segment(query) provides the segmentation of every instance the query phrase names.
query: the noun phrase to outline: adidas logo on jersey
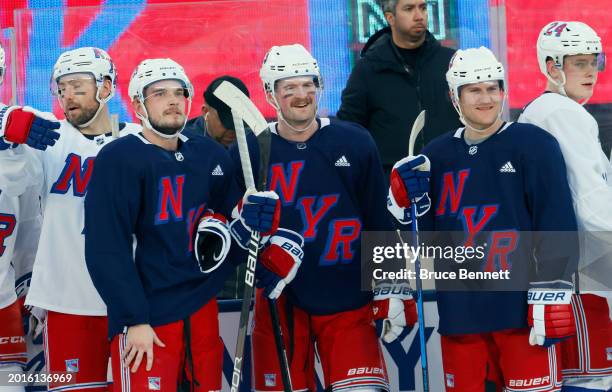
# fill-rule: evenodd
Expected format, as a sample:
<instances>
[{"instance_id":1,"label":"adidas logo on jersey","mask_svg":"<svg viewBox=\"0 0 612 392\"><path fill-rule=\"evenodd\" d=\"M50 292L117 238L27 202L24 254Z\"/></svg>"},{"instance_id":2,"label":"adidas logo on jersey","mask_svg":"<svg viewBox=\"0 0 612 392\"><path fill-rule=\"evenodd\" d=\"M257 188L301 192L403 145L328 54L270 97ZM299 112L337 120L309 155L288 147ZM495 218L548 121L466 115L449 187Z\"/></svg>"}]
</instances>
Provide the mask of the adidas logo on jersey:
<instances>
[{"instance_id":1,"label":"adidas logo on jersey","mask_svg":"<svg viewBox=\"0 0 612 392\"><path fill-rule=\"evenodd\" d=\"M351 166L349 162L344 155L338 159L335 163L335 166L340 167L349 167Z\"/></svg>"},{"instance_id":2,"label":"adidas logo on jersey","mask_svg":"<svg viewBox=\"0 0 612 392\"><path fill-rule=\"evenodd\" d=\"M510 161L508 161L501 167L499 171L502 173L515 173L516 171Z\"/></svg>"},{"instance_id":3,"label":"adidas logo on jersey","mask_svg":"<svg viewBox=\"0 0 612 392\"><path fill-rule=\"evenodd\" d=\"M224 174L220 166L221 165L217 165L214 170L213 170L211 174L214 176L220 176L224 175Z\"/></svg>"}]
</instances>

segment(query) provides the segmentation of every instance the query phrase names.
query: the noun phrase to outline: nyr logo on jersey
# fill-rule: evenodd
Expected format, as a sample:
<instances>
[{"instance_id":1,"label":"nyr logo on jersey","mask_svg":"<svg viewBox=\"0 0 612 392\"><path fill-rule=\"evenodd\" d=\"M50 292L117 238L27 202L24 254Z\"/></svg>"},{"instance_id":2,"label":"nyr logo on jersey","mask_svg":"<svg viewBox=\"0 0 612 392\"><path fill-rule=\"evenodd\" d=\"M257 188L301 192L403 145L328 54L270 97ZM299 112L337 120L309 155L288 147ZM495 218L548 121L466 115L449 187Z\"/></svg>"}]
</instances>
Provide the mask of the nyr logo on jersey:
<instances>
[{"instance_id":1,"label":"nyr logo on jersey","mask_svg":"<svg viewBox=\"0 0 612 392\"><path fill-rule=\"evenodd\" d=\"M292 161L285 165L281 163L270 165L270 189L277 192L284 207L293 207L299 211L303 227L302 234L306 243L317 240L321 225L339 202L340 194L330 194L303 196L296 200L296 196L301 174L305 166L305 161ZM330 220L327 224L327 235L324 250L318 263L323 266L329 266L341 263L351 263L355 257L355 251L362 227L360 220L355 218L339 218Z\"/></svg>"},{"instance_id":2,"label":"nyr logo on jersey","mask_svg":"<svg viewBox=\"0 0 612 392\"><path fill-rule=\"evenodd\" d=\"M68 359L70 360L65 360L66 371L69 372L79 372L79 359Z\"/></svg>"},{"instance_id":3,"label":"nyr logo on jersey","mask_svg":"<svg viewBox=\"0 0 612 392\"><path fill-rule=\"evenodd\" d=\"M183 187L185 180L184 174L172 177L162 177L159 182L158 191L158 209L155 218L155 224L167 223L172 215L175 221L183 221L183 208L182 204L183 198Z\"/></svg>"},{"instance_id":4,"label":"nyr logo on jersey","mask_svg":"<svg viewBox=\"0 0 612 392\"><path fill-rule=\"evenodd\" d=\"M468 247L476 246L475 240L478 234L484 231L498 213L500 204L490 204L463 206L461 202L470 174L470 169L464 169L457 172L445 172L442 177L441 190L435 213L436 217L453 216L460 221L466 236L463 246ZM489 233L487 258L481 269L489 272L501 270L510 270L512 266L508 258L509 254L515 250L518 243L519 233L515 230L497 230Z\"/></svg>"},{"instance_id":5,"label":"nyr logo on jersey","mask_svg":"<svg viewBox=\"0 0 612 392\"><path fill-rule=\"evenodd\" d=\"M183 209L184 205L183 201L185 180L185 175L168 176L162 177L158 182L157 209L154 220L155 225L166 224L172 222L179 222L184 221L186 225L186 231L189 239L194 238L194 233L198 223L205 211L205 202L199 205L188 209L185 214ZM188 253L193 252L193 241L188 240Z\"/></svg>"},{"instance_id":6,"label":"nyr logo on jersey","mask_svg":"<svg viewBox=\"0 0 612 392\"><path fill-rule=\"evenodd\" d=\"M6 247L4 244L6 239L12 235L14 231L16 224L16 220L15 215L11 214L4 214L0 213L0 257L5 253Z\"/></svg>"},{"instance_id":7,"label":"nyr logo on jersey","mask_svg":"<svg viewBox=\"0 0 612 392\"><path fill-rule=\"evenodd\" d=\"M52 186L50 193L61 194L67 194L72 184L73 195L77 197L84 197L93 171L95 157L86 158L83 162L81 156L71 153L66 158L64 167L58 178Z\"/></svg>"}]
</instances>

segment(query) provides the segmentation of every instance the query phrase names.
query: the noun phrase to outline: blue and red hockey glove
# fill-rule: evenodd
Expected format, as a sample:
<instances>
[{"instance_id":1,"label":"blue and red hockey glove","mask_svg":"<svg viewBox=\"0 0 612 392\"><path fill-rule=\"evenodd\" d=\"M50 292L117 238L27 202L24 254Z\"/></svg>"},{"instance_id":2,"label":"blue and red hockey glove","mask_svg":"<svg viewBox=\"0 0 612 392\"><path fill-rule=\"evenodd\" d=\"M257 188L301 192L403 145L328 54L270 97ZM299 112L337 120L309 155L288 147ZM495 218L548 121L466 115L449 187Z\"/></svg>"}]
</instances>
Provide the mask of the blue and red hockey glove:
<instances>
[{"instance_id":1,"label":"blue and red hockey glove","mask_svg":"<svg viewBox=\"0 0 612 392\"><path fill-rule=\"evenodd\" d=\"M373 314L377 332L379 337L388 344L398 339L403 340L417 321L417 316L416 303L412 296L410 287L406 282L398 283L391 281L383 281L376 284L374 288Z\"/></svg>"},{"instance_id":2,"label":"blue and red hockey glove","mask_svg":"<svg viewBox=\"0 0 612 392\"><path fill-rule=\"evenodd\" d=\"M576 334L575 321L571 303L572 291L572 285L570 282L554 281L556 282L544 282L532 283L528 293L528 324L531 328L529 339L530 345L538 345L548 347L562 340L570 337Z\"/></svg>"},{"instance_id":3,"label":"blue and red hockey glove","mask_svg":"<svg viewBox=\"0 0 612 392\"><path fill-rule=\"evenodd\" d=\"M4 107L0 112L0 124L3 125L4 134L3 135L5 140L19 144L26 144L35 149L44 150L49 146L53 146L61 134L53 130L60 128L60 122L50 121L37 116L31 112L18 107Z\"/></svg>"},{"instance_id":4,"label":"blue and red hockey glove","mask_svg":"<svg viewBox=\"0 0 612 392\"><path fill-rule=\"evenodd\" d=\"M411 212L411 202L416 203L417 217L424 215L430 209L431 201L428 194L430 190L430 169L431 165L429 159L423 155L408 156L395 163L392 170L390 178L390 185L387 202L387 208L398 221L403 224L407 224L412 221Z\"/></svg>"},{"instance_id":5,"label":"blue and red hockey glove","mask_svg":"<svg viewBox=\"0 0 612 392\"><path fill-rule=\"evenodd\" d=\"M281 205L278 194L273 191L255 192L247 191L237 207L240 221L250 230L254 230L260 233L262 237L265 236L273 235L278 228L280 220Z\"/></svg>"},{"instance_id":6,"label":"blue and red hockey glove","mask_svg":"<svg viewBox=\"0 0 612 392\"><path fill-rule=\"evenodd\" d=\"M291 230L279 228L274 236L270 237L269 244L263 251L256 267L256 275L257 281L256 286L264 289L264 294L271 299L277 299L280 295L287 284L293 280L301 264L303 257L303 249L304 241L301 235Z\"/></svg>"},{"instance_id":7,"label":"blue and red hockey glove","mask_svg":"<svg viewBox=\"0 0 612 392\"><path fill-rule=\"evenodd\" d=\"M218 268L228 255L231 245L231 237L227 221L223 215L214 213L211 211L207 211L199 222L195 239L195 255L199 268L202 273L209 273Z\"/></svg>"}]
</instances>

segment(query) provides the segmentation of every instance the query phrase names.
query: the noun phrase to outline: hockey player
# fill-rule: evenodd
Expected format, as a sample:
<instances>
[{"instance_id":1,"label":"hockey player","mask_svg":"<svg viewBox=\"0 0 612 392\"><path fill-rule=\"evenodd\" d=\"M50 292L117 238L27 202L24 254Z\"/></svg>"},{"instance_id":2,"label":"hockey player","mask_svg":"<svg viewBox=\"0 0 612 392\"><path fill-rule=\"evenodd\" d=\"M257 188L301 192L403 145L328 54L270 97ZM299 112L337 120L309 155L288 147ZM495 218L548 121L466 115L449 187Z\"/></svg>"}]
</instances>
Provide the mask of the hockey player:
<instances>
[{"instance_id":1,"label":"hockey player","mask_svg":"<svg viewBox=\"0 0 612 392\"><path fill-rule=\"evenodd\" d=\"M465 127L439 137L426 146L422 155L404 158L396 164L392 173L389 199L390 211L403 223L410 223L410 202L417 202L420 230L435 230L440 237L446 232L464 232L465 239L455 239L454 246L477 242L482 233L488 243L486 260L469 261L481 271L510 269L509 283L480 281L481 287L504 291L467 291L471 287L478 287L472 282L436 282L443 362L446 391L483 391L487 381L494 381L499 389L518 391L560 391L561 377L556 341L572 335L574 330L570 301L572 288L570 279L578 256L570 251L577 242L572 233L577 228L570 192L564 173L565 166L558 143L549 134L532 125L505 122L501 120L505 83L504 69L489 49L481 47L477 49L459 50L451 61L447 76L451 97ZM457 270L453 258L437 260L436 270ZM527 232L560 231L552 236L546 233L533 237ZM465 286L464 291L444 291L444 286L457 290ZM518 291L529 285L529 292ZM561 243L569 246L557 251Z\"/></svg>"},{"instance_id":2,"label":"hockey player","mask_svg":"<svg viewBox=\"0 0 612 392\"><path fill-rule=\"evenodd\" d=\"M101 49L88 47L68 51L60 55L54 67L51 81L52 93L56 95L67 119L60 122L60 138L56 144L42 152L26 146L0 152L0 176L11 192L17 193L28 186L37 186L41 191L44 216L41 236L26 304L46 311L44 336L47 368L49 372L74 372L74 377L70 384L71 390L107 390L107 371L110 348L107 336L106 307L93 285L85 264L83 228L84 224L83 202L92 171L95 157L102 147L113 140L107 103L115 92L116 70L111 58ZM137 131L140 127L133 124L120 124L120 135ZM51 382L48 387L51 391L61 389L62 385ZM12 134L9 122L4 129L5 139ZM9 107L9 115L28 113ZM39 114L45 117L52 118L50 114ZM23 136L19 142L28 141Z\"/></svg>"},{"instance_id":3,"label":"hockey player","mask_svg":"<svg viewBox=\"0 0 612 392\"><path fill-rule=\"evenodd\" d=\"M118 140L100 152L85 202L86 260L94 283L108 307L109 321L109 336L112 340L112 366L115 391L134 390L176 391L178 382L187 382L195 392L221 390L223 354L223 344L219 336L218 311L215 295L223 286L225 279L235 266L228 262L223 263L230 249L231 237L225 218L239 199L233 177L233 165L225 149L213 140L199 135L186 136L182 133L191 105L193 88L182 67L171 59L149 59L141 62L131 77L129 91L134 110L143 125L142 133ZM243 217L249 226L264 232L268 227L251 225L251 218ZM252 218L260 221L263 215L255 213ZM253 213L251 206L242 209Z\"/></svg>"},{"instance_id":4,"label":"hockey player","mask_svg":"<svg viewBox=\"0 0 612 392\"><path fill-rule=\"evenodd\" d=\"M27 356L27 350L22 321L22 307L17 294L23 295L27 285L17 288L16 283L30 273L35 255L41 223L41 216L39 199L35 187L28 188L21 196L11 197L0 188L0 321L0 372L20 373L26 364ZM0 45L0 86L6 70L4 50ZM24 387L4 385L3 390L7 392L24 392ZM11 143L7 143L0 138L0 150L6 150L11 148Z\"/></svg>"},{"instance_id":5,"label":"hockey player","mask_svg":"<svg viewBox=\"0 0 612 392\"><path fill-rule=\"evenodd\" d=\"M595 31L584 23L572 21L555 21L548 24L541 30L537 43L537 56L540 70L547 78L547 90L527 106L518 121L534 124L546 130L557 139L566 162L567 176L571 191L579 229L586 233L580 260L580 270L594 269L596 265L607 265L607 274L599 272L603 278L609 281L611 252L612 214L612 168L609 160L601 149L598 126L595 119L582 107L593 94L599 71L604 66L601 40ZM572 304L576 321L577 336L562 343L563 391L607 391L612 389L612 363L610 359L612 343L612 324L609 313L611 298L609 285L601 291L593 292L597 287L587 280L590 274L580 274L577 284L581 294L573 297Z\"/></svg>"},{"instance_id":6,"label":"hockey player","mask_svg":"<svg viewBox=\"0 0 612 392\"><path fill-rule=\"evenodd\" d=\"M362 230L386 230L392 228L385 207L384 183L381 165L375 144L367 131L358 125L339 121L335 122L317 116L317 100L323 87L317 62L302 45L273 46L265 57L260 73L267 100L277 111L278 121L270 124L271 138L268 181L269 190L278 194L282 210L279 229L262 252L259 264L268 270L258 270L258 276L265 289L257 291L252 339L253 345L254 389L260 391L277 391L282 388L278 359L268 351L275 345L266 297L277 298L283 334L288 353L293 390L315 390L314 367L315 342L322 365L326 390L350 390L373 391L388 390L387 376L373 320L385 320L382 336L389 342L403 333L404 327L413 325L416 319L414 301L408 292L401 291L394 295L380 295L374 306L372 292L360 291L360 243ZM253 167L259 167L259 147L254 135L248 137ZM241 238L239 226L236 221L232 223L232 233ZM240 165L236 146L229 149L235 162ZM287 252L294 247L303 248L303 255ZM295 274L295 267L301 263L300 269Z\"/></svg>"}]
</instances>

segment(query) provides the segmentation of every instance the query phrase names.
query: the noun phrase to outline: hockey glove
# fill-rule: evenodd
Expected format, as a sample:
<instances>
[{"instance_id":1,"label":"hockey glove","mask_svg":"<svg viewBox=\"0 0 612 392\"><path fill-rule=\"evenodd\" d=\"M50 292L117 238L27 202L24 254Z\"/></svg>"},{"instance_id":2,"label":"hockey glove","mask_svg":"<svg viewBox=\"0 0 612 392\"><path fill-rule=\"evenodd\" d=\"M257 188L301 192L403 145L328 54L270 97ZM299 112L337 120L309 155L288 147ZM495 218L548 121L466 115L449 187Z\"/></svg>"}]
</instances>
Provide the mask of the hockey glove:
<instances>
[{"instance_id":1,"label":"hockey glove","mask_svg":"<svg viewBox=\"0 0 612 392\"><path fill-rule=\"evenodd\" d=\"M239 205L234 208L232 212L232 221L229 226L231 235L235 240L238 245L243 249L248 250L248 246L250 241L251 231L243 222L240 218L239 207L241 208L241 201ZM270 236L260 236L259 249L261 249L268 240Z\"/></svg>"},{"instance_id":2,"label":"hockey glove","mask_svg":"<svg viewBox=\"0 0 612 392\"><path fill-rule=\"evenodd\" d=\"M280 218L281 206L279 198L275 191L257 192L246 191L245 195L238 205L238 211L242 224L250 229L258 232L263 236L273 235L278 228Z\"/></svg>"},{"instance_id":3,"label":"hockey glove","mask_svg":"<svg viewBox=\"0 0 612 392\"><path fill-rule=\"evenodd\" d=\"M23 315L28 317L25 323L24 329L25 335L30 334L33 340L38 339L41 335L43 331L46 321L47 311L43 309L33 306L29 305L25 305L26 314Z\"/></svg>"},{"instance_id":4,"label":"hockey glove","mask_svg":"<svg viewBox=\"0 0 612 392\"><path fill-rule=\"evenodd\" d=\"M286 229L278 229L277 233L270 238L269 245L263 251L261 255L260 260L256 267L257 287L264 288L264 294L271 299L277 299L280 295L287 284L293 280L302 261L303 257L303 249L304 241L301 235L293 231Z\"/></svg>"},{"instance_id":5,"label":"hockey glove","mask_svg":"<svg viewBox=\"0 0 612 392\"><path fill-rule=\"evenodd\" d=\"M211 211L205 214L199 223L195 239L195 256L202 273L209 273L217 269L227 256L231 245L231 236L225 218L220 214L216 214Z\"/></svg>"},{"instance_id":6,"label":"hockey glove","mask_svg":"<svg viewBox=\"0 0 612 392\"><path fill-rule=\"evenodd\" d=\"M569 337L573 336L576 332L575 321L571 303L572 291L570 282L563 282L561 289L558 281L555 288L545 288L546 284L539 283L532 284L532 288L528 290L528 324L531 328L529 339L530 345L539 345L547 347Z\"/></svg>"},{"instance_id":7,"label":"hockey glove","mask_svg":"<svg viewBox=\"0 0 612 392\"><path fill-rule=\"evenodd\" d=\"M424 215L430 209L431 203L428 193L430 189L430 169L431 165L429 159L423 155L409 156L400 160L394 165L391 173L389 193L388 194L387 207L393 216L402 224L407 224L412 221L411 212L411 202L416 203L417 217Z\"/></svg>"},{"instance_id":8,"label":"hockey glove","mask_svg":"<svg viewBox=\"0 0 612 392\"><path fill-rule=\"evenodd\" d=\"M26 144L35 149L44 150L49 146L53 146L61 134L53 130L60 128L60 122L50 121L37 116L33 113L18 107L5 107L0 113L0 122L3 126L4 132L4 139L11 142L21 144Z\"/></svg>"},{"instance_id":9,"label":"hockey glove","mask_svg":"<svg viewBox=\"0 0 612 392\"><path fill-rule=\"evenodd\" d=\"M384 281L376 284L374 290L373 313L377 331L379 337L387 343L391 343L397 339L402 340L410 331L417 321L416 303L412 296L410 288L407 283L395 283L391 281Z\"/></svg>"}]
</instances>

